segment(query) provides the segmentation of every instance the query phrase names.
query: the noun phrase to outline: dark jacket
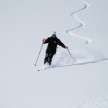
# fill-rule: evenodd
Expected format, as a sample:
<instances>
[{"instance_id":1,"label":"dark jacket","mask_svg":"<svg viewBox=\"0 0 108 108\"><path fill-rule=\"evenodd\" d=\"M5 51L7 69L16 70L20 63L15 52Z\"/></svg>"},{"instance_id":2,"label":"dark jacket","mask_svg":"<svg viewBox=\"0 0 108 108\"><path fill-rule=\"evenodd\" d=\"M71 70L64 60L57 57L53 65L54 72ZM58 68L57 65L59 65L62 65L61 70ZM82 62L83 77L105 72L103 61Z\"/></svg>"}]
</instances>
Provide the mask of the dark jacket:
<instances>
[{"instance_id":1,"label":"dark jacket","mask_svg":"<svg viewBox=\"0 0 108 108\"><path fill-rule=\"evenodd\" d=\"M53 38L55 37L50 37L46 39L45 42L46 43L48 43L47 50L46 48L46 53L51 54L55 54L56 53L57 45L59 45L64 48L65 48L65 46L57 37Z\"/></svg>"}]
</instances>

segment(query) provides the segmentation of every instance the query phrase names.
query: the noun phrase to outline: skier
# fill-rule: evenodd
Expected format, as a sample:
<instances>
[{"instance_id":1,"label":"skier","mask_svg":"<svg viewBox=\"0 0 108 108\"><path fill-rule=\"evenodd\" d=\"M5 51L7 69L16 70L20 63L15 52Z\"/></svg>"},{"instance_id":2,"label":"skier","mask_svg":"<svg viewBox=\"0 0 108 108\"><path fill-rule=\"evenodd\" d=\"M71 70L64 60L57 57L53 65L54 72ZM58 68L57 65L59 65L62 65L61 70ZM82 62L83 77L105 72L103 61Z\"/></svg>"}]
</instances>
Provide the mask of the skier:
<instances>
[{"instance_id":1,"label":"skier","mask_svg":"<svg viewBox=\"0 0 108 108\"><path fill-rule=\"evenodd\" d=\"M46 54L44 60L44 64L49 63L47 64L51 65L52 59L54 55L55 54L56 54L57 45L59 45L64 48L68 49L68 47L66 46L57 38L56 33L55 31L50 38L49 36L47 39L44 39L42 40L43 44L49 43L48 44L46 51Z\"/></svg>"}]
</instances>

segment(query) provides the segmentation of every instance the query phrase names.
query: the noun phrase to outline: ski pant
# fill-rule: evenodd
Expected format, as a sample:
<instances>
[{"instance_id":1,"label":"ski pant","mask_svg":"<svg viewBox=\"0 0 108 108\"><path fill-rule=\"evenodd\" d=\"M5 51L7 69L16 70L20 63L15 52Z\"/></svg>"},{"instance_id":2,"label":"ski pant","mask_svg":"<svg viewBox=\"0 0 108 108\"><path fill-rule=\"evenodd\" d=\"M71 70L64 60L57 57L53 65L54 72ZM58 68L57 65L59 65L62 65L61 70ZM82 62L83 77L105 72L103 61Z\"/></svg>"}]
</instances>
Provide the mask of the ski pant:
<instances>
[{"instance_id":1,"label":"ski pant","mask_svg":"<svg viewBox=\"0 0 108 108\"><path fill-rule=\"evenodd\" d=\"M51 65L52 59L54 55L55 54L47 53L46 54L46 55L44 59L44 64L49 63L47 64Z\"/></svg>"}]
</instances>

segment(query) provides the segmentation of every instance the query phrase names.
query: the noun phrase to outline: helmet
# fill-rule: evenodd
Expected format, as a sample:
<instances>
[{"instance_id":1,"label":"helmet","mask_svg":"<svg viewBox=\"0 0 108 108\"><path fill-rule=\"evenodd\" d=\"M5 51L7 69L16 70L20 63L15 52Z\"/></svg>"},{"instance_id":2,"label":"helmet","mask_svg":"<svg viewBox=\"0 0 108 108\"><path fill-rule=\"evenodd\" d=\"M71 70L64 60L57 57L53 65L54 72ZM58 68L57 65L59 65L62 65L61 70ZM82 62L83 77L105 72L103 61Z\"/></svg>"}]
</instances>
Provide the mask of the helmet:
<instances>
[{"instance_id":1,"label":"helmet","mask_svg":"<svg viewBox=\"0 0 108 108\"><path fill-rule=\"evenodd\" d=\"M56 32L54 32L51 37L55 37L53 38L57 37L56 34Z\"/></svg>"},{"instance_id":2,"label":"helmet","mask_svg":"<svg viewBox=\"0 0 108 108\"><path fill-rule=\"evenodd\" d=\"M56 32L52 33L56 35Z\"/></svg>"}]
</instances>

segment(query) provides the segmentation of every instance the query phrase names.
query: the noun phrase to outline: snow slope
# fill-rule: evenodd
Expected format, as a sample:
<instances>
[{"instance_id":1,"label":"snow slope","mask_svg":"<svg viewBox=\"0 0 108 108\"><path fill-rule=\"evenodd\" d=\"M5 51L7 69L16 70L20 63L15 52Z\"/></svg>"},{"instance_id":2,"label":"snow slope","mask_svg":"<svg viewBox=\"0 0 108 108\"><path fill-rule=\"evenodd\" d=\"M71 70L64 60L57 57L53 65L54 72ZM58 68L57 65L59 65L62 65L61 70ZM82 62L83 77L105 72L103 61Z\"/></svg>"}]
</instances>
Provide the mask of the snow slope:
<instances>
[{"instance_id":1,"label":"snow slope","mask_svg":"<svg viewBox=\"0 0 108 108\"><path fill-rule=\"evenodd\" d=\"M107 12L108 8L107 4L108 4L107 0L102 1L94 0L85 0L87 1L79 0L22 0L4 0L0 2L0 53L0 103L0 108L63 108L108 108L108 63L107 59L108 55L108 50L107 48L108 44L107 39L108 41L107 24L108 14ZM69 54L67 50L60 47L58 48L58 52L54 58L53 65L61 65L59 66L70 65L65 67L49 69L45 71L38 72L36 67L34 67L34 64L39 52L41 45L41 41L44 37L46 38L51 35L55 30L58 36L68 47L73 56L73 59L67 54ZM42 65L45 53L46 45L44 45L37 65L39 66ZM90 4L89 8L85 8L85 3ZM80 65L72 65L72 63L77 63ZM75 16L71 15L74 13ZM87 42L86 40L91 40ZM77 12L76 15L74 12Z\"/></svg>"}]
</instances>

